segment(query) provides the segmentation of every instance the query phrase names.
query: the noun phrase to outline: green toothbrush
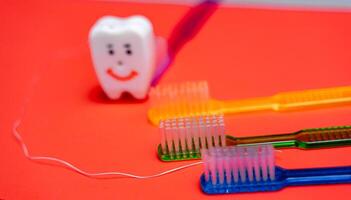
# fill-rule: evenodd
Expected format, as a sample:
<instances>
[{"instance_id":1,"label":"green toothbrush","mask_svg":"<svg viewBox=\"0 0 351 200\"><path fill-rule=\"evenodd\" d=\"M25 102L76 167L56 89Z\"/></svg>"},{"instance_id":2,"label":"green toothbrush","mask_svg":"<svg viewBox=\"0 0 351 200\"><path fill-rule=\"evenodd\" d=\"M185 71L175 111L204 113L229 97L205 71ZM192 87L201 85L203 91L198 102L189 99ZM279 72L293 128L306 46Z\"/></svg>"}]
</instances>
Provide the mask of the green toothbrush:
<instances>
[{"instance_id":1,"label":"green toothbrush","mask_svg":"<svg viewBox=\"0 0 351 200\"><path fill-rule=\"evenodd\" d=\"M200 159L201 157L200 149L205 148L223 146L262 144L271 144L276 148L297 148L306 149L327 148L351 145L351 126L337 126L321 128L304 129L293 133L244 137L236 137L225 135L223 115L213 115L209 116L202 116L183 118L178 118L163 120L160 123L161 143L158 147L158 156L163 161L174 161Z\"/></svg>"}]
</instances>

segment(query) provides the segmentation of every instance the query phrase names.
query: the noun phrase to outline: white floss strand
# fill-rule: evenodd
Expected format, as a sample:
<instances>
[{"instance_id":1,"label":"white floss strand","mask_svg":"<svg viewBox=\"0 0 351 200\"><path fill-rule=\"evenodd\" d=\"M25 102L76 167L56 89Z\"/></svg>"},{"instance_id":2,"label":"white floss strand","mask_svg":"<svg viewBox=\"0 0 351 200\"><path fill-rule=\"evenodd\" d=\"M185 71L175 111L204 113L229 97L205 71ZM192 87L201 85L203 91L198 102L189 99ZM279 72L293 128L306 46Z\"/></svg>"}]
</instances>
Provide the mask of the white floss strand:
<instances>
[{"instance_id":1,"label":"white floss strand","mask_svg":"<svg viewBox=\"0 0 351 200\"><path fill-rule=\"evenodd\" d=\"M146 179L159 177L168 174L181 170L194 166L199 165L203 163L202 161L193 163L186 165L181 166L165 171L152 175L143 176L122 172L118 172L114 171L108 172L98 172L94 173L85 171L64 160L58 158L47 156L34 156L30 155L28 148L24 142L19 132L18 133L18 128L21 122L20 120L16 120L14 124L13 129L13 133L16 139L19 143L26 158L33 161L37 162L50 161L55 163L58 165L66 167L78 173L87 177L94 178L117 178L126 177L140 179Z\"/></svg>"}]
</instances>

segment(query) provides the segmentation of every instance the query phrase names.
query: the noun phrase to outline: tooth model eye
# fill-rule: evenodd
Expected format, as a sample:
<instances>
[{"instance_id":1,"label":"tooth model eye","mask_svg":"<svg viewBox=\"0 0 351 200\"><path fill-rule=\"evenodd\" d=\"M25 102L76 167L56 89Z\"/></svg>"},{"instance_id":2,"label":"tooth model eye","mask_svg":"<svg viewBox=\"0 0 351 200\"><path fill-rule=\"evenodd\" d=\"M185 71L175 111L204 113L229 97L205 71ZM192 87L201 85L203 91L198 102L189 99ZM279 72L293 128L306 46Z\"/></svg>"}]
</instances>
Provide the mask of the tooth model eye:
<instances>
[{"instance_id":1,"label":"tooth model eye","mask_svg":"<svg viewBox=\"0 0 351 200\"><path fill-rule=\"evenodd\" d=\"M107 47L109 55L114 55L113 44L107 44Z\"/></svg>"},{"instance_id":2,"label":"tooth model eye","mask_svg":"<svg viewBox=\"0 0 351 200\"><path fill-rule=\"evenodd\" d=\"M132 55L132 51L128 49L127 51L126 49L126 54L128 55Z\"/></svg>"},{"instance_id":3,"label":"tooth model eye","mask_svg":"<svg viewBox=\"0 0 351 200\"><path fill-rule=\"evenodd\" d=\"M130 50L131 46L129 43L125 43L127 44L124 44L124 46L126 49L126 51L125 51L127 55L132 55L132 51L131 48Z\"/></svg>"},{"instance_id":4,"label":"tooth model eye","mask_svg":"<svg viewBox=\"0 0 351 200\"><path fill-rule=\"evenodd\" d=\"M111 49L108 51L109 55L114 55L114 51Z\"/></svg>"}]
</instances>

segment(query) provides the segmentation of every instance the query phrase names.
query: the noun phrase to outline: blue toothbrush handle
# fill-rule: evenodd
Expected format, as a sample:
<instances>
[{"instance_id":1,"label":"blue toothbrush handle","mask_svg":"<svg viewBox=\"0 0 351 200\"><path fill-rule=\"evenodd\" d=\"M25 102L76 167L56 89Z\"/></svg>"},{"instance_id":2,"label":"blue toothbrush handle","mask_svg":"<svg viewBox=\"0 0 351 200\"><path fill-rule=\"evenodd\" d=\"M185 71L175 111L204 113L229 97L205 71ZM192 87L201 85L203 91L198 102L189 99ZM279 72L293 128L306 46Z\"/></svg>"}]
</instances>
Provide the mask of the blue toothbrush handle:
<instances>
[{"instance_id":1,"label":"blue toothbrush handle","mask_svg":"<svg viewBox=\"0 0 351 200\"><path fill-rule=\"evenodd\" d=\"M347 183L351 183L351 166L347 166L349 167L338 167L322 168L300 169L289 170L285 170L286 181L286 185L292 186L305 185L313 185L326 184Z\"/></svg>"}]
</instances>

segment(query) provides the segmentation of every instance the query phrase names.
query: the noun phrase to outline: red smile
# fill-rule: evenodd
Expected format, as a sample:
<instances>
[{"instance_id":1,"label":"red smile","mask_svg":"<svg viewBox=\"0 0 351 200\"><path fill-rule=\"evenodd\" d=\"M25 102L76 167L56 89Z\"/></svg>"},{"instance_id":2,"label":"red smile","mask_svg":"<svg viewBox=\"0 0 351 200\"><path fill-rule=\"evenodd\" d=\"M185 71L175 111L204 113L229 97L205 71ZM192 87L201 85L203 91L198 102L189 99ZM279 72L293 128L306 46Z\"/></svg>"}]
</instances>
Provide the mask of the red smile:
<instances>
[{"instance_id":1,"label":"red smile","mask_svg":"<svg viewBox=\"0 0 351 200\"><path fill-rule=\"evenodd\" d=\"M133 70L126 76L119 76L118 74L114 73L112 69L110 68L108 68L107 73L108 74L115 79L119 81L128 81L132 79L136 76L139 74L137 72Z\"/></svg>"}]
</instances>

